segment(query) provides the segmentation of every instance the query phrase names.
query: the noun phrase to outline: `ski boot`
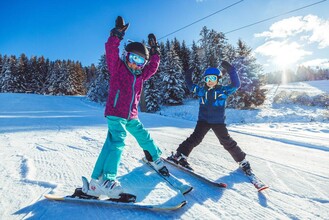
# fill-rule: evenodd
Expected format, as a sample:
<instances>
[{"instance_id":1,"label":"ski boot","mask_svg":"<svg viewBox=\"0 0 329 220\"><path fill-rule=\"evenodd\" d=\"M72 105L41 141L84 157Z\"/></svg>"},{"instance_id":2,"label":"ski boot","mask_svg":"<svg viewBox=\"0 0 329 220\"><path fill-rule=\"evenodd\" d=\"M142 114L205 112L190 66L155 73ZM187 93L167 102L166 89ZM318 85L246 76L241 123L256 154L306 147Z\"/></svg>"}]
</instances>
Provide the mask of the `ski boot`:
<instances>
[{"instance_id":1,"label":"ski boot","mask_svg":"<svg viewBox=\"0 0 329 220\"><path fill-rule=\"evenodd\" d=\"M175 155L172 151L172 155L167 158L168 160L172 161L177 164L178 164L183 167L192 171L194 171L193 169L187 161L187 157L184 155L178 152L177 151Z\"/></svg>"},{"instance_id":2,"label":"ski boot","mask_svg":"<svg viewBox=\"0 0 329 220\"><path fill-rule=\"evenodd\" d=\"M239 166L247 176L248 174L249 176L252 175L252 170L250 166L250 163L245 159L243 160L240 162L239 161Z\"/></svg>"},{"instance_id":3,"label":"ski boot","mask_svg":"<svg viewBox=\"0 0 329 220\"><path fill-rule=\"evenodd\" d=\"M157 170L158 170L159 173L164 176L169 176L169 174L170 176L169 171L165 165L162 159L160 158L156 159L158 160L153 161L149 161L150 164Z\"/></svg>"}]
</instances>

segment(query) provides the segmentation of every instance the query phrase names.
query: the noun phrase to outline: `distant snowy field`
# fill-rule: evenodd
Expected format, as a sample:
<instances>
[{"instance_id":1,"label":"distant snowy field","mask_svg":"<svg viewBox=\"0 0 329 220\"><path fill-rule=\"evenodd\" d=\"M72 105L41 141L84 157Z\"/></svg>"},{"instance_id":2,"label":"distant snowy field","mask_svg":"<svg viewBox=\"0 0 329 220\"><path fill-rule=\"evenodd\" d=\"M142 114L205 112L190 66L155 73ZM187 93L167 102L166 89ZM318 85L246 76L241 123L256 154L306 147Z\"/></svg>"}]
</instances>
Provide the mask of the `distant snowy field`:
<instances>
[{"instance_id":1,"label":"distant snowy field","mask_svg":"<svg viewBox=\"0 0 329 220\"><path fill-rule=\"evenodd\" d=\"M262 180L270 185L270 189L259 194L238 168L237 164L219 144L214 134L209 132L202 143L191 153L189 161L196 170L215 180L226 182L229 188L223 190L212 187L169 166L173 174L194 186L194 190L185 196L188 204L179 210L168 212L157 212L139 209L122 209L118 207L62 203L45 200L43 195L48 193L71 194L74 188L81 185L81 176L90 176L92 169L106 136L107 130L106 122L103 116L103 106L91 102L82 97L45 96L22 94L0 94L0 198L0 219L190 219L329 219L329 125L328 108L311 107L294 105L272 105L271 100L281 90L295 90L306 91L310 94L329 93L329 81L316 81L281 85L268 85L268 96L264 105L256 110L227 110L227 123L231 135L246 152L254 170ZM174 189L148 170L140 161L142 153L136 141L129 135L126 141L126 146L119 169L120 181L127 191L137 193L139 203L164 203L177 194ZM198 105L197 100L189 100L183 106L165 107L156 114L140 113L140 118L165 155L176 149L178 145L190 135L194 128L197 119Z\"/></svg>"}]
</instances>

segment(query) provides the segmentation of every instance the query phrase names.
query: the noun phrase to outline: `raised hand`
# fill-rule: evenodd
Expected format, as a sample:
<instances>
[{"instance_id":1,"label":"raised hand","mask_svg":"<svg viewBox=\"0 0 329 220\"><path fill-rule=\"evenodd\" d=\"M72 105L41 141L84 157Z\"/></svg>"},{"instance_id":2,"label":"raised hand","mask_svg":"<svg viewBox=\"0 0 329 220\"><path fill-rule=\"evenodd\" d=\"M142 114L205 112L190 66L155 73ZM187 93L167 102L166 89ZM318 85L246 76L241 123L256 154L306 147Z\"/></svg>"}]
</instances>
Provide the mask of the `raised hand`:
<instances>
[{"instance_id":1,"label":"raised hand","mask_svg":"<svg viewBox=\"0 0 329 220\"><path fill-rule=\"evenodd\" d=\"M118 16L115 22L115 26L111 31L111 36L116 36L121 40L122 40L125 34L125 33L129 26L129 23L125 24L124 19L120 16Z\"/></svg>"}]
</instances>

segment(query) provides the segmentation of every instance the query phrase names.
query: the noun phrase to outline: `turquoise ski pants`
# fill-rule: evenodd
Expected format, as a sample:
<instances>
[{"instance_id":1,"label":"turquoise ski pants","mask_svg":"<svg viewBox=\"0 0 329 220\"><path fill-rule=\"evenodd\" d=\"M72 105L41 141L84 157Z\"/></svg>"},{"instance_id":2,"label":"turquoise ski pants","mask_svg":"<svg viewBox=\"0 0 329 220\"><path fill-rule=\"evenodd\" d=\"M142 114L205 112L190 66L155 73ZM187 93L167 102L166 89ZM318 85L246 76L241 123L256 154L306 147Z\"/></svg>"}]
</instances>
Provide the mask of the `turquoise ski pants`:
<instances>
[{"instance_id":1,"label":"turquoise ski pants","mask_svg":"<svg viewBox=\"0 0 329 220\"><path fill-rule=\"evenodd\" d=\"M125 144L124 142L127 135L127 131L133 135L142 149L148 151L152 157L153 161L158 159L160 157L161 153L160 149L155 145L153 140L150 136L149 132L144 128L141 122L137 119L128 120L123 118L112 116L107 116L108 128L108 132L106 140L96 162L91 178L95 179L99 179L101 177L105 180L115 180L116 178L119 165L121 158L122 152L124 148Z\"/></svg>"}]
</instances>

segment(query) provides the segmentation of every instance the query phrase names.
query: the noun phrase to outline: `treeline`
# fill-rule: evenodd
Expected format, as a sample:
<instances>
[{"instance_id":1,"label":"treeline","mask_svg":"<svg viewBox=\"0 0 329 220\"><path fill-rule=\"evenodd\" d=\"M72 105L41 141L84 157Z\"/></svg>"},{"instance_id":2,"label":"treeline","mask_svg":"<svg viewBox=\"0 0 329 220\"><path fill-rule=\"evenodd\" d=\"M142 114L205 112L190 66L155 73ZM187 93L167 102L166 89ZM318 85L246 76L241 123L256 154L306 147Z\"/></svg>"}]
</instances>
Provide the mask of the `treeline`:
<instances>
[{"instance_id":1,"label":"treeline","mask_svg":"<svg viewBox=\"0 0 329 220\"><path fill-rule=\"evenodd\" d=\"M59 95L82 95L86 94L86 87L88 83L87 78L88 68L83 68L80 62L76 62L69 60L62 60L50 61L42 56L38 57L34 56L29 59L25 54L21 54L18 58L13 55L9 56L0 54L0 92L27 93Z\"/></svg>"},{"instance_id":2,"label":"treeline","mask_svg":"<svg viewBox=\"0 0 329 220\"><path fill-rule=\"evenodd\" d=\"M329 80L329 69L316 68L316 69L310 67L300 66L299 66L296 71L289 70L289 69L285 71L278 71L265 74L265 78L266 84L277 84L295 82L307 81L322 80Z\"/></svg>"}]
</instances>

